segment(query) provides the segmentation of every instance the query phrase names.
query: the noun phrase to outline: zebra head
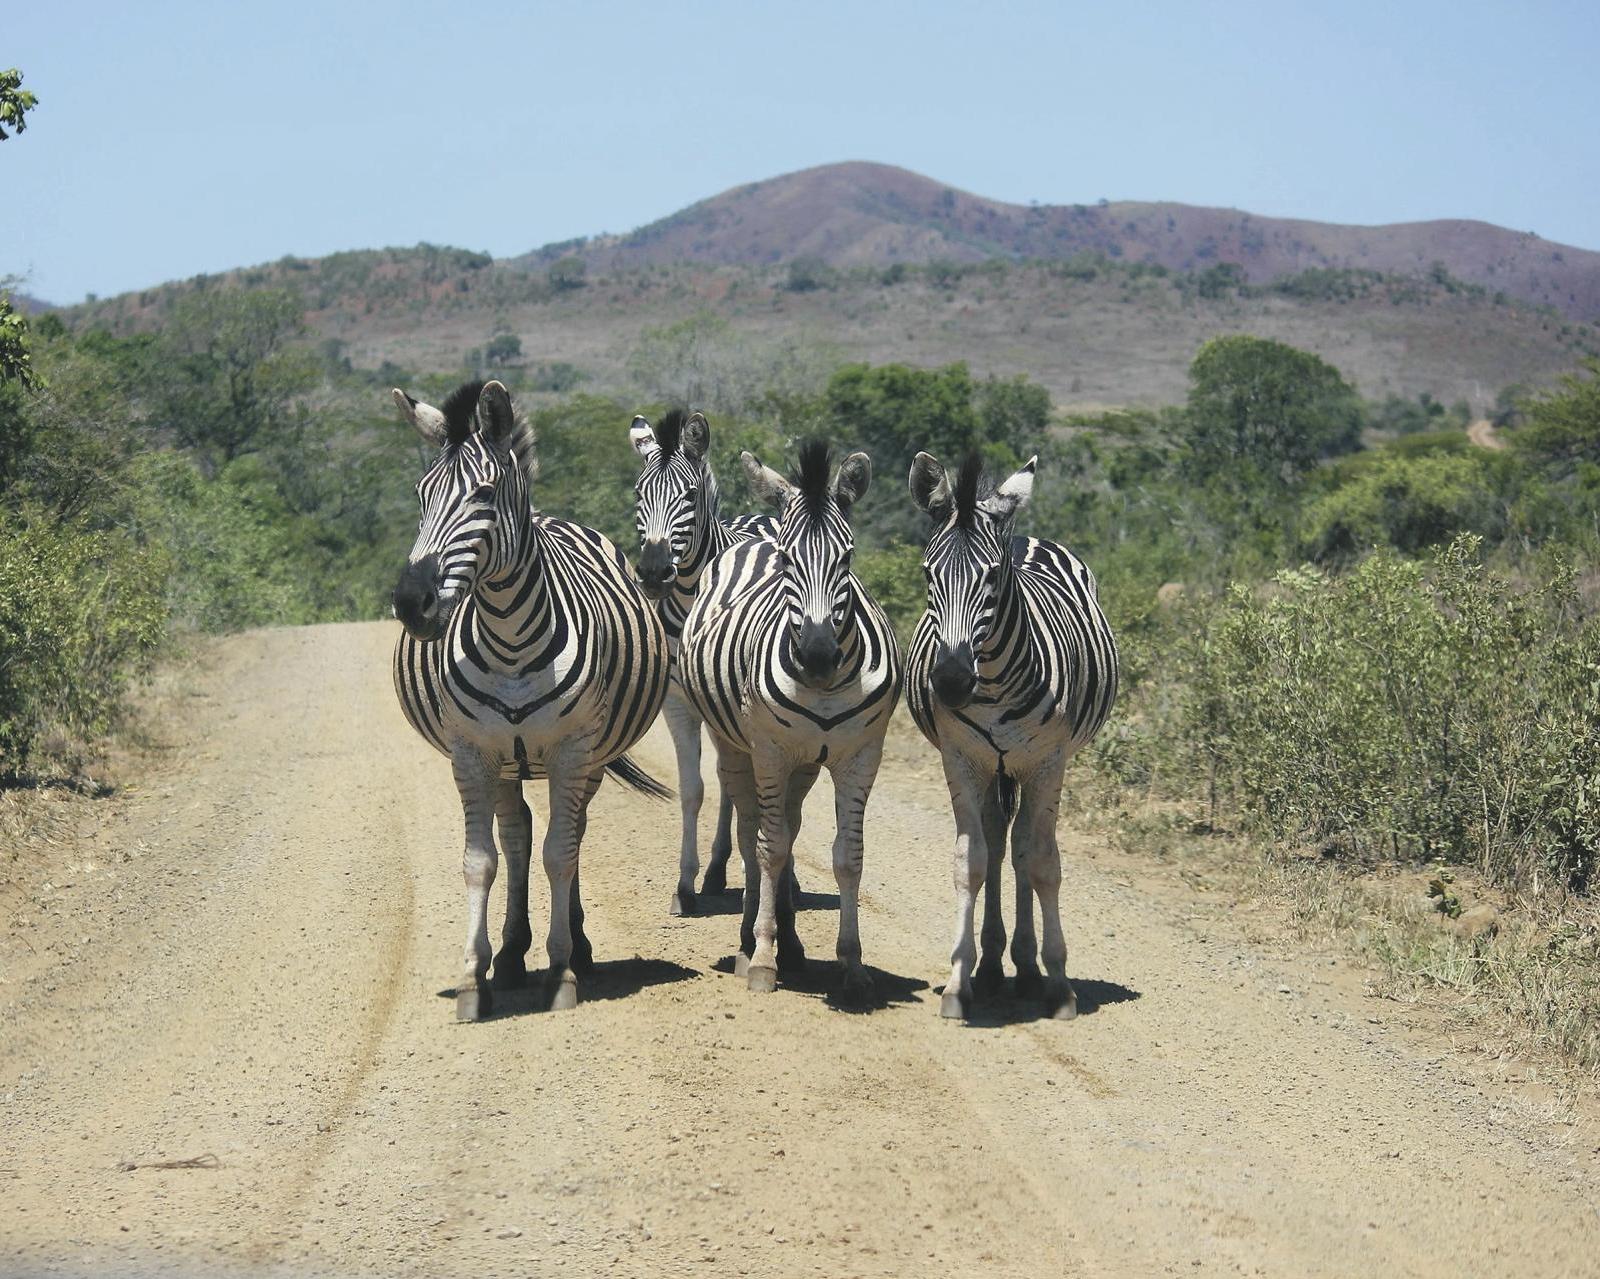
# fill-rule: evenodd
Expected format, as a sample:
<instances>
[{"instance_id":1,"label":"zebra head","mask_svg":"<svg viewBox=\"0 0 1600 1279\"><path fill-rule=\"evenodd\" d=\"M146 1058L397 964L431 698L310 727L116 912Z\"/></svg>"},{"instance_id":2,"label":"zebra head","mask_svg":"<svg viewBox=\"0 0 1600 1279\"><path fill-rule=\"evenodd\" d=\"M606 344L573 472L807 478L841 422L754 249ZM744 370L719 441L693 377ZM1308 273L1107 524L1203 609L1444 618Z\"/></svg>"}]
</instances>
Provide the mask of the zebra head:
<instances>
[{"instance_id":1,"label":"zebra head","mask_svg":"<svg viewBox=\"0 0 1600 1279\"><path fill-rule=\"evenodd\" d=\"M636 525L640 539L638 577L643 593L654 601L670 593L682 564L693 562L706 536L708 521L716 518L717 498L716 482L705 460L710 446L710 427L703 414L671 410L655 428L642 416L635 416L629 432L630 440L644 462L636 488Z\"/></svg>"},{"instance_id":2,"label":"zebra head","mask_svg":"<svg viewBox=\"0 0 1600 1279\"><path fill-rule=\"evenodd\" d=\"M871 475L870 458L860 451L846 457L831 480L831 452L825 441L811 440L800 446L798 475L791 480L764 466L750 452L742 453L742 462L754 493L780 510L777 540L787 605L790 644L803 682L814 689L826 686L843 659L842 641L853 611L851 571L853 536L848 516L853 505L868 491Z\"/></svg>"},{"instance_id":3,"label":"zebra head","mask_svg":"<svg viewBox=\"0 0 1600 1279\"><path fill-rule=\"evenodd\" d=\"M439 409L394 390L395 402L426 444L441 450L416 487L422 508L418 534L393 594L393 614L417 640L429 641L442 635L459 604L471 594L479 579L503 575L515 559L518 535L530 510L528 481L533 462L531 429L517 421L507 389L499 381L468 383L450 395Z\"/></svg>"},{"instance_id":4,"label":"zebra head","mask_svg":"<svg viewBox=\"0 0 1600 1279\"><path fill-rule=\"evenodd\" d=\"M981 458L971 453L953 478L930 453L917 453L908 476L912 500L934 521L935 529L927 545L923 563L927 584L927 616L934 630L935 642L931 679L934 693L945 706L958 710L971 700L978 681L978 657L992 641L1002 603L1012 588L1011 538L1015 514L1030 500L1037 457L996 487L983 477Z\"/></svg>"}]
</instances>

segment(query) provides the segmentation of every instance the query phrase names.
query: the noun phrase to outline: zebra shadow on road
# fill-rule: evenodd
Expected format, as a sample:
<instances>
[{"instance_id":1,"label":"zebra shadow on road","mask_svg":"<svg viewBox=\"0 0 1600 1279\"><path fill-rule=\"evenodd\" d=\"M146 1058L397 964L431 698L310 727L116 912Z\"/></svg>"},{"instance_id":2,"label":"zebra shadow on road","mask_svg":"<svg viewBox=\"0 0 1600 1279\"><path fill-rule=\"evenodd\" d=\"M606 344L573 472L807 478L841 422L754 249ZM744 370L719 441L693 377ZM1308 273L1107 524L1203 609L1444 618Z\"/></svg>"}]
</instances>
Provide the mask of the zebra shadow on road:
<instances>
[{"instance_id":1,"label":"zebra shadow on road","mask_svg":"<svg viewBox=\"0 0 1600 1279\"><path fill-rule=\"evenodd\" d=\"M1008 979L1001 992L976 997L964 1021L965 1026L976 1028L994 1028L1048 1020L1043 1000L1032 994L1017 995L1013 979ZM1106 1006L1139 1000L1142 993L1115 981L1070 977L1077 1000L1078 1017L1096 1014ZM944 989L940 985L935 991L941 995Z\"/></svg>"},{"instance_id":2,"label":"zebra shadow on road","mask_svg":"<svg viewBox=\"0 0 1600 1279\"><path fill-rule=\"evenodd\" d=\"M903 976L865 964L873 983L870 995L861 999L846 999L838 992L842 970L837 962L808 956L800 973L786 972L780 977L779 995L788 992L819 999L837 1011L860 1014L884 1010L892 1006L920 1003L919 993L928 989L928 982L919 978ZM735 956L725 956L713 965L714 971L725 974L734 973Z\"/></svg>"},{"instance_id":3,"label":"zebra shadow on road","mask_svg":"<svg viewBox=\"0 0 1600 1279\"><path fill-rule=\"evenodd\" d=\"M635 956L627 959L599 960L594 963L591 971L580 978L581 1002L597 1002L628 998L648 987L689 980L703 975L698 971L667 960ZM525 984L517 988L493 988L493 1018L546 1013L549 1009L550 995L545 983L547 969L529 972ZM436 991L438 998L455 1000L455 987Z\"/></svg>"}]
</instances>

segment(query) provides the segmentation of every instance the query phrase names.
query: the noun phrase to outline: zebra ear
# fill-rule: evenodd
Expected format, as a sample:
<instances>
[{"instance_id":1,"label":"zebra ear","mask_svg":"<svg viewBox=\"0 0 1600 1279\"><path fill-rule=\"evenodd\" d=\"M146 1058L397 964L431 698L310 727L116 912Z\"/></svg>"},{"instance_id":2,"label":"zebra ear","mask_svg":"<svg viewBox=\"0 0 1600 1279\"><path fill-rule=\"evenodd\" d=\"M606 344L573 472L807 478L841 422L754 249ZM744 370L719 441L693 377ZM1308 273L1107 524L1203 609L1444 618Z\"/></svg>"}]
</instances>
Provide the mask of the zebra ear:
<instances>
[{"instance_id":1,"label":"zebra ear","mask_svg":"<svg viewBox=\"0 0 1600 1279\"><path fill-rule=\"evenodd\" d=\"M509 445L515 424L515 415L508 389L498 381L491 381L484 385L478 400L476 411L479 430L487 442L499 450L505 450Z\"/></svg>"},{"instance_id":2,"label":"zebra ear","mask_svg":"<svg viewBox=\"0 0 1600 1279\"><path fill-rule=\"evenodd\" d=\"M710 445L710 426L703 413L697 411L692 413L682 427L680 438L680 447L691 457L700 460L706 456Z\"/></svg>"},{"instance_id":3,"label":"zebra ear","mask_svg":"<svg viewBox=\"0 0 1600 1279\"><path fill-rule=\"evenodd\" d=\"M781 511L787 507L795 492L795 486L781 474L765 466L751 452L745 451L741 453L741 461L752 492L756 497Z\"/></svg>"},{"instance_id":4,"label":"zebra ear","mask_svg":"<svg viewBox=\"0 0 1600 1279\"><path fill-rule=\"evenodd\" d=\"M392 392L395 403L423 441L435 449L443 447L447 434L446 421L443 413L438 409L415 399L396 387Z\"/></svg>"},{"instance_id":5,"label":"zebra ear","mask_svg":"<svg viewBox=\"0 0 1600 1279\"><path fill-rule=\"evenodd\" d=\"M647 457L658 450L659 446L650 423L641 415L635 415L629 431L629 439L636 452L642 457Z\"/></svg>"},{"instance_id":6,"label":"zebra ear","mask_svg":"<svg viewBox=\"0 0 1600 1279\"><path fill-rule=\"evenodd\" d=\"M841 464L833 489L835 500L843 511L847 512L868 490L871 480L871 463L868 454L858 451L847 456Z\"/></svg>"},{"instance_id":7,"label":"zebra ear","mask_svg":"<svg viewBox=\"0 0 1600 1279\"><path fill-rule=\"evenodd\" d=\"M979 504L981 509L999 520L1008 521L1030 501L1038 459L1035 455L1020 469L999 485L993 493Z\"/></svg>"},{"instance_id":8,"label":"zebra ear","mask_svg":"<svg viewBox=\"0 0 1600 1279\"><path fill-rule=\"evenodd\" d=\"M942 521L950 515L951 491L949 477L943 465L929 453L919 452L914 459L908 477L908 485L914 504L935 520Z\"/></svg>"}]
</instances>

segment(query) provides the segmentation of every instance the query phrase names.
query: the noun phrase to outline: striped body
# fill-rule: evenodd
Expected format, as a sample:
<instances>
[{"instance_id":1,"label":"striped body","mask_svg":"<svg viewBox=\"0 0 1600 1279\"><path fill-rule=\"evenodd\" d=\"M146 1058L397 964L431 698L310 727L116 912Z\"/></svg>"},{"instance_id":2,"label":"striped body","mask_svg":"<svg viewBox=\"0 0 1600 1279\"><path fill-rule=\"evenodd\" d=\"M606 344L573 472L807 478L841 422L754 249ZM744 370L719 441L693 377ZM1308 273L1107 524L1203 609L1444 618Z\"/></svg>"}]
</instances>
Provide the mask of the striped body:
<instances>
[{"instance_id":1,"label":"striped body","mask_svg":"<svg viewBox=\"0 0 1600 1279\"><path fill-rule=\"evenodd\" d=\"M465 744L494 763L499 776L508 780L546 777L545 756L556 748L596 767L616 760L643 735L662 706L668 674L666 635L641 598L622 553L598 532L567 521L537 514L529 519L527 562L508 581L481 585L455 612L443 637L423 642L403 632L395 648L393 672L405 717L422 736L448 757Z\"/></svg>"},{"instance_id":2,"label":"striped body","mask_svg":"<svg viewBox=\"0 0 1600 1279\"><path fill-rule=\"evenodd\" d=\"M646 792L666 793L623 755L653 722L666 696L670 665L665 633L617 549L594 530L533 512L534 438L500 383L464 385L437 410L396 390L395 400L424 441L440 450L417 487L422 510L417 538L394 593L394 612L405 628L395 650L392 673L403 713L421 735L450 760L465 819L464 877L467 889L467 938L456 996L458 1019L478 1020L492 1007L487 904L503 845L510 872L502 949L493 957L495 985L514 986L524 981L531 931L528 915L528 876L533 839L533 814L521 795L524 780L548 779L549 807L542 862L552 891L548 953L553 1008L577 1003L576 973L590 963L577 870L589 803L607 771Z\"/></svg>"},{"instance_id":3,"label":"striped body","mask_svg":"<svg viewBox=\"0 0 1600 1279\"><path fill-rule=\"evenodd\" d=\"M772 750L797 763L824 764L865 735L882 735L900 692L903 665L899 644L887 615L851 574L848 626L840 639L844 654L837 677L823 690L802 683L792 640L777 544L765 539L737 545L720 557L689 618L677 672L688 697L720 741L742 751Z\"/></svg>"},{"instance_id":4,"label":"striped body","mask_svg":"<svg viewBox=\"0 0 1600 1279\"><path fill-rule=\"evenodd\" d=\"M925 612L912 638L907 659L907 702L916 725L934 746L952 750L1015 778L1028 775L1041 759L1064 752L1068 759L1093 738L1111 712L1118 685L1116 645L1099 603L1096 583L1090 570L1066 548L1042 539L1013 537L1009 548L1015 588L1011 615L1001 617L994 639L978 653L978 682L971 701L957 711L942 705L932 692L931 675L939 629L936 618Z\"/></svg>"},{"instance_id":5,"label":"striped body","mask_svg":"<svg viewBox=\"0 0 1600 1279\"><path fill-rule=\"evenodd\" d=\"M654 427L642 415L634 418L628 435L643 464L635 489L635 520L640 542L639 581L654 603L672 655L673 676L664 712L676 755L681 822L678 880L668 909L676 916L696 912L699 894L718 895L726 888L726 866L732 850L733 801L725 789L720 796L717 825L705 878L698 895L694 884L699 870L698 823L705 790L701 777L701 719L684 696L677 674L677 655L682 628L697 596L704 574L722 553L740 541L776 535L776 522L769 516L746 515L729 521L721 517L717 480L708 463L711 429L703 414L673 410Z\"/></svg>"},{"instance_id":6,"label":"striped body","mask_svg":"<svg viewBox=\"0 0 1600 1279\"><path fill-rule=\"evenodd\" d=\"M739 841L747 872L739 963L752 990L772 990L781 971L796 972L804 957L794 926L793 844L799 830L804 798L825 766L833 778L836 816L833 867L841 898L837 956L843 968L842 995L854 999L868 995L872 985L861 959L858 914L864 811L881 759L883 740L900 691L903 669L901 650L887 617L849 569L854 547L847 514L871 482L866 454L848 456L832 481L827 446L810 441L800 451L800 475L790 482L745 453L743 461L753 488L781 510L776 536L735 545L718 557L684 624L676 666L685 698L711 730L718 747L720 780L739 810Z\"/></svg>"},{"instance_id":7,"label":"striped body","mask_svg":"<svg viewBox=\"0 0 1600 1279\"><path fill-rule=\"evenodd\" d=\"M656 612L665 633L674 662L674 676L676 680L676 658L684 625L699 595L704 576L727 550L744 542L771 539L776 535L777 521L769 515L748 514L728 519L717 518L692 558L679 567L677 579L670 593L655 603Z\"/></svg>"},{"instance_id":8,"label":"striped body","mask_svg":"<svg viewBox=\"0 0 1600 1279\"><path fill-rule=\"evenodd\" d=\"M1112 711L1119 679L1116 646L1089 569L1068 550L1050 541L1011 535L1016 514L1031 500L1036 458L996 487L986 481L976 454L952 477L930 454L918 453L908 477L913 500L934 522L924 559L929 604L914 634L908 661L908 703L917 726L940 751L957 831L953 864L956 912L952 967L941 1001L942 1016L964 1017L977 987L991 992L1001 984L1005 933L1000 900L1000 872L1007 840L1011 841L1016 885L1016 917L1012 950L1019 992L1042 987L1046 1006L1054 1017L1074 1016L1077 1002L1065 972L1066 949L1058 911L1061 868L1056 825L1065 766L1100 729ZM975 902L984 892L983 963L976 964ZM1034 902L1037 895L1043 926L1043 948L1034 939Z\"/></svg>"}]
</instances>

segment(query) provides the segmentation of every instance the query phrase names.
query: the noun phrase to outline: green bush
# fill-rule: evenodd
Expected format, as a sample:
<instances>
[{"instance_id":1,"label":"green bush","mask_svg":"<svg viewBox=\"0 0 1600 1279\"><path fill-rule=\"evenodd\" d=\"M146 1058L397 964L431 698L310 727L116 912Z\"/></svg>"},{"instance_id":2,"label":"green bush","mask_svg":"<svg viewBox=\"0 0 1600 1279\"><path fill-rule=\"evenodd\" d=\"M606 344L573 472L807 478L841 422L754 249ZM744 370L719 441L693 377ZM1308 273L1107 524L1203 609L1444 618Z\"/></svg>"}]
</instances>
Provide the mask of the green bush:
<instances>
[{"instance_id":1,"label":"green bush","mask_svg":"<svg viewBox=\"0 0 1600 1279\"><path fill-rule=\"evenodd\" d=\"M1505 527L1505 513L1490 483L1483 454L1434 454L1418 456L1389 456L1363 469L1349 482L1313 502L1304 514L1300 545L1303 553L1318 562L1350 562L1376 547L1390 547L1411 555L1449 541L1464 530L1498 541Z\"/></svg>"},{"instance_id":2,"label":"green bush","mask_svg":"<svg viewBox=\"0 0 1600 1279\"><path fill-rule=\"evenodd\" d=\"M1144 689L1134 716L1138 741L1117 740L1113 763L1125 775L1163 773L1176 793L1208 798L1214 811L1277 840L1357 853L1472 863L1497 882L1521 888L1585 887L1600 853L1600 624L1579 617L1571 567L1553 560L1534 587L1517 587L1487 571L1479 560L1479 539L1463 536L1427 564L1380 552L1341 578L1306 569L1280 572L1269 591L1236 586L1217 607L1197 608L1169 648L1160 689Z\"/></svg>"},{"instance_id":3,"label":"green bush","mask_svg":"<svg viewBox=\"0 0 1600 1279\"><path fill-rule=\"evenodd\" d=\"M128 679L148 662L165 633L167 562L161 551L142 549L120 532L95 529L79 522L64 525L36 511L0 514L0 775L15 777L28 771L44 755L56 755L74 767L80 746L110 729L118 719Z\"/></svg>"}]
</instances>

